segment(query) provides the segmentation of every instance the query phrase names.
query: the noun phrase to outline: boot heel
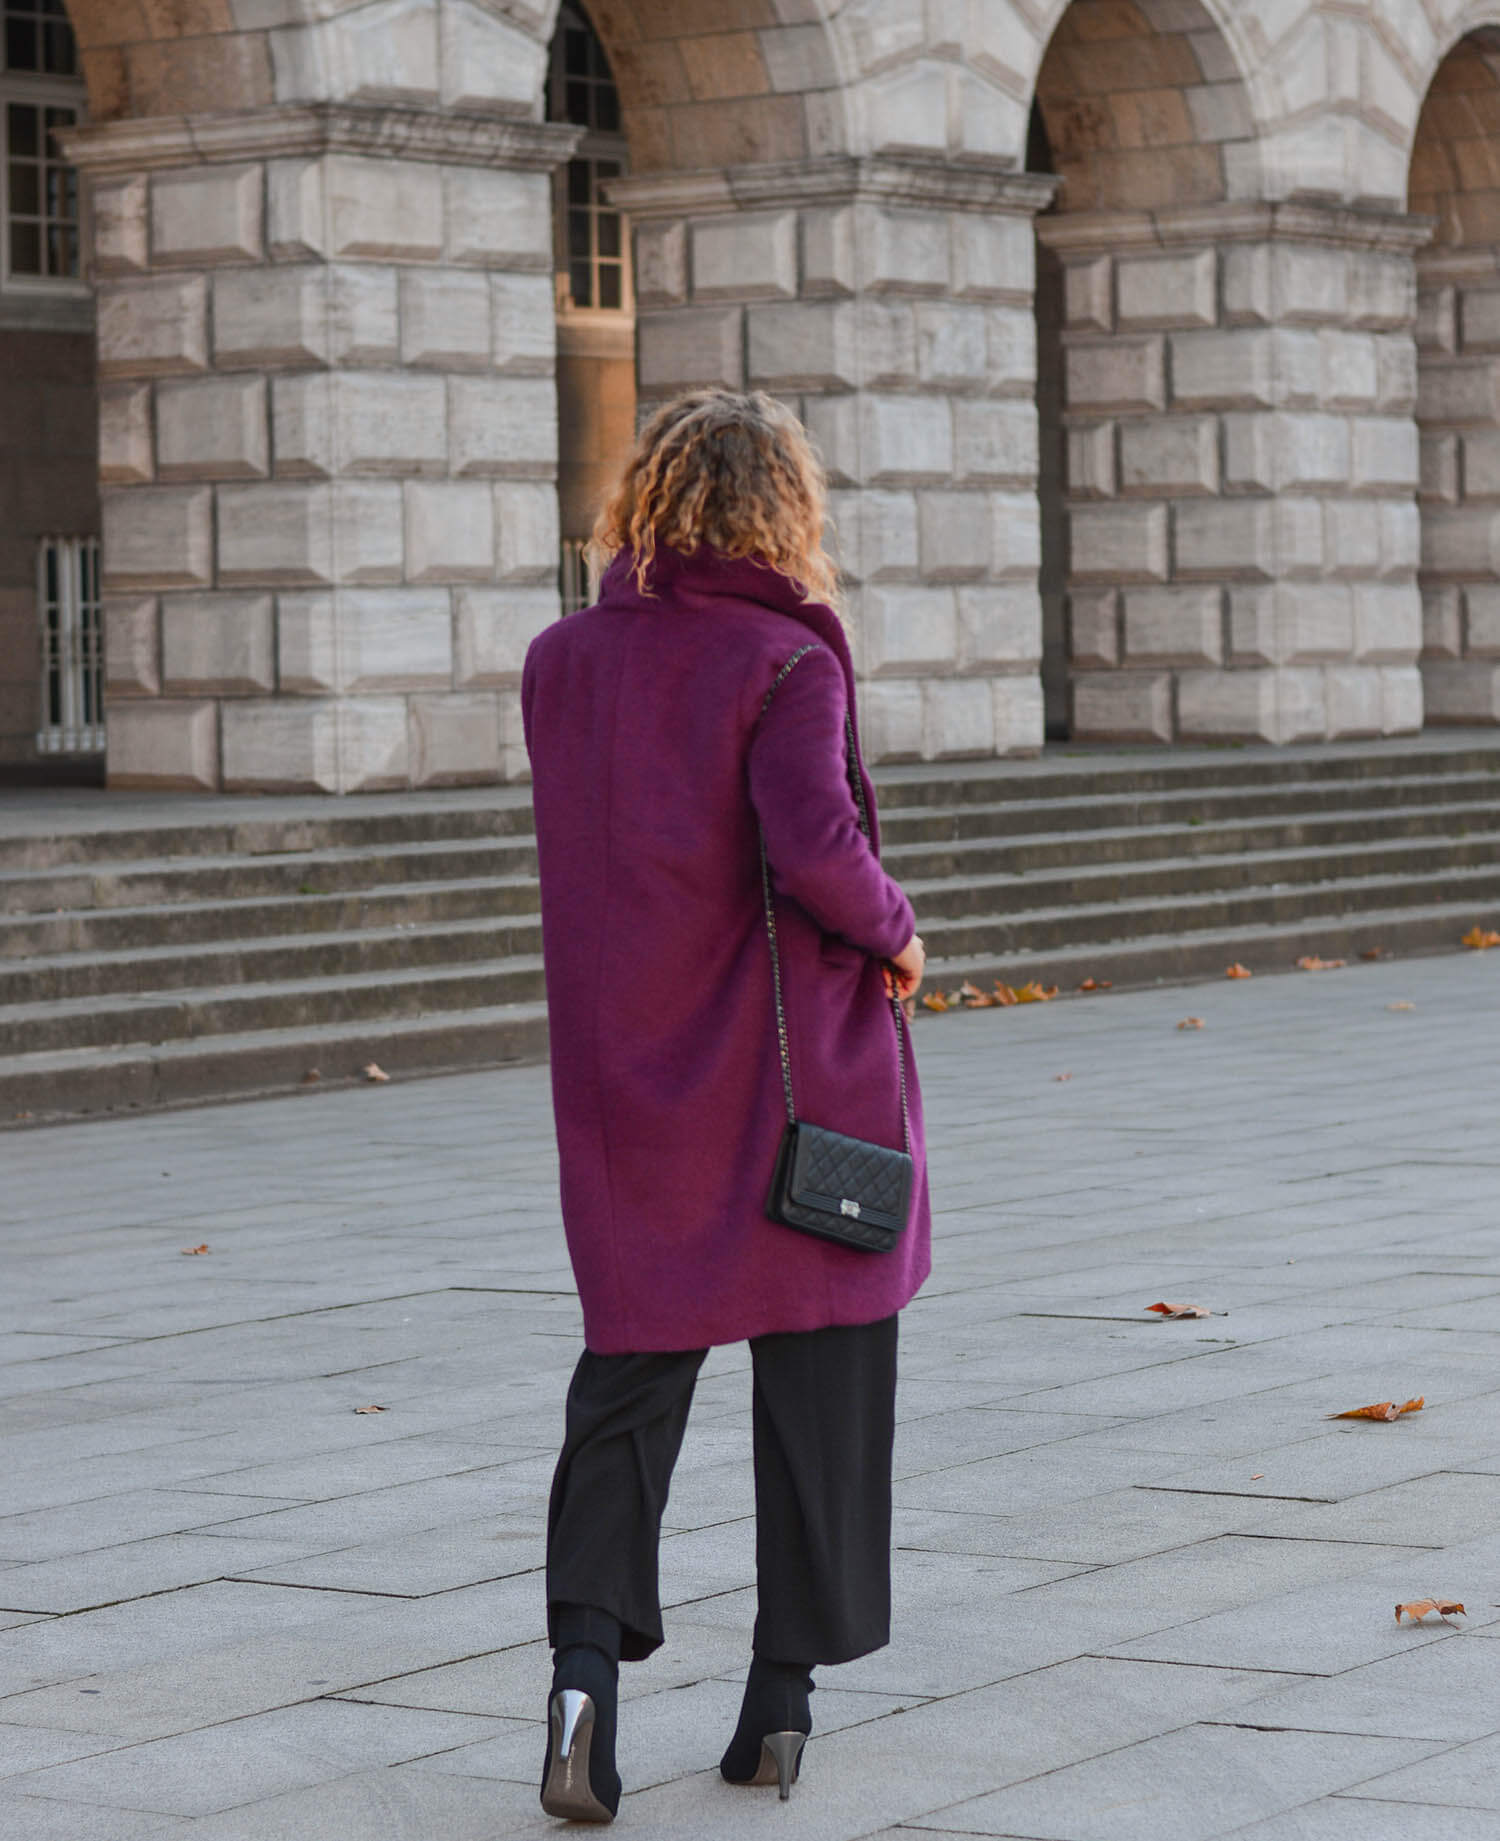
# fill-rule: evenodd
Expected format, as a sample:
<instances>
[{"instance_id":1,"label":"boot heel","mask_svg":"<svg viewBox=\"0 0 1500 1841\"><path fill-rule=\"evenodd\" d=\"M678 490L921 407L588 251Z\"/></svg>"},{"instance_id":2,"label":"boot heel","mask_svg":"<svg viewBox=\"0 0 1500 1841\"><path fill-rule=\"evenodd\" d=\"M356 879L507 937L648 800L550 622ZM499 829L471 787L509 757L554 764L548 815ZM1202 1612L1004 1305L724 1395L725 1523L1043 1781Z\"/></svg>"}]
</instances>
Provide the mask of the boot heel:
<instances>
[{"instance_id":1,"label":"boot heel","mask_svg":"<svg viewBox=\"0 0 1500 1841\"><path fill-rule=\"evenodd\" d=\"M562 1689L553 1695L549 1711L551 1734L551 1761L540 1799L545 1813L567 1820L607 1823L613 1820L613 1813L592 1791L589 1772L589 1756L595 1728L595 1706L590 1696L578 1689Z\"/></svg>"},{"instance_id":2,"label":"boot heel","mask_svg":"<svg viewBox=\"0 0 1500 1841\"><path fill-rule=\"evenodd\" d=\"M764 1735L761 1767L755 1782L768 1784L774 1780L778 1785L779 1799L784 1802L789 1800L791 1788L798 1780L800 1773L800 1759L806 1743L807 1735L797 1731L786 1731Z\"/></svg>"}]
</instances>

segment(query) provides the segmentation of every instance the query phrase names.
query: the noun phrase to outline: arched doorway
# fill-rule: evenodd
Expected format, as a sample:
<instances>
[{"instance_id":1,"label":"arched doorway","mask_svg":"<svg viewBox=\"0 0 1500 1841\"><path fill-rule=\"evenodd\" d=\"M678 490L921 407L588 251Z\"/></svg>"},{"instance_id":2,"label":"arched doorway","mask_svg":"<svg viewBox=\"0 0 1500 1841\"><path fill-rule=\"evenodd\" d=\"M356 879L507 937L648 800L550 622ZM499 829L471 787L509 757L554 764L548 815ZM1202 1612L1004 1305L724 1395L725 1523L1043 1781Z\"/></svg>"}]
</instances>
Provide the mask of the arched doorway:
<instances>
[{"instance_id":1,"label":"arched doorway","mask_svg":"<svg viewBox=\"0 0 1500 1841\"><path fill-rule=\"evenodd\" d=\"M1500 548L1495 535L1500 507L1500 168L1500 25L1471 31L1450 50L1434 77L1419 119L1410 167L1410 210L1436 219L1432 244L1418 256L1418 416L1421 432L1423 642L1422 671L1427 723L1500 723Z\"/></svg>"},{"instance_id":2,"label":"arched doorway","mask_svg":"<svg viewBox=\"0 0 1500 1841\"><path fill-rule=\"evenodd\" d=\"M0 777L96 778L103 772L102 635L98 582L99 507L93 298L83 270L80 188L58 145L58 136L84 118L86 100L77 45L62 0L3 0L0 48L0 278Z\"/></svg>"},{"instance_id":3,"label":"arched doorway","mask_svg":"<svg viewBox=\"0 0 1500 1841\"><path fill-rule=\"evenodd\" d=\"M564 614L592 600L584 552L596 513L618 465L628 451L635 427L635 324L627 223L608 197L609 184L628 170L628 154L618 90L605 48L579 0L563 0L550 50L547 97L548 117L584 130L574 157L553 177L559 439L560 592Z\"/></svg>"}]
</instances>

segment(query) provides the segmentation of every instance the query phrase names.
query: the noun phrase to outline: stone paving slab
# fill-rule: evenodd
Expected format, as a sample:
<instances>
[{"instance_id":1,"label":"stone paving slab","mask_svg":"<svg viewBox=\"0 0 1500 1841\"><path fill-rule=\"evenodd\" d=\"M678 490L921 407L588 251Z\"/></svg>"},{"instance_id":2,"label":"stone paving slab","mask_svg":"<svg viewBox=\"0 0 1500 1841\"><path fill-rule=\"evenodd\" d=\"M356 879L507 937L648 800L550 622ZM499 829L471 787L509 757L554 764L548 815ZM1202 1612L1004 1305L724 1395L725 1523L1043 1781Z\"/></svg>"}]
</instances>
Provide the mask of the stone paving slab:
<instances>
[{"instance_id":1,"label":"stone paving slab","mask_svg":"<svg viewBox=\"0 0 1500 1841\"><path fill-rule=\"evenodd\" d=\"M1494 1697L1500 1448L1500 1227L1494 1220L1500 953L923 1020L917 1033L932 1133L938 1230L935 1279L904 1319L895 1545L897 1619L890 1649L820 1676L819 1731L792 1804L723 1786L713 1767L732 1723L754 1610L747 1351L715 1350L702 1372L661 1556L669 1643L625 1676L622 1825L658 1841L1008 1835L1072 1841L1241 1835L1272 1841L1492 1841L1500 1703ZM548 1480L580 1326L557 1224L545 1070L524 1070L7 1135L0 1182L0 1841L521 1841L559 1832L535 1806L547 1668L539 1570ZM1441 1591L1469 1604L1468 1628L1395 1626L1394 1602ZM1395 1425L1334 1425L1331 1410L1420 1391L1427 1409ZM1230 1314L1168 1325L1143 1312L1161 1296Z\"/></svg>"}]
</instances>

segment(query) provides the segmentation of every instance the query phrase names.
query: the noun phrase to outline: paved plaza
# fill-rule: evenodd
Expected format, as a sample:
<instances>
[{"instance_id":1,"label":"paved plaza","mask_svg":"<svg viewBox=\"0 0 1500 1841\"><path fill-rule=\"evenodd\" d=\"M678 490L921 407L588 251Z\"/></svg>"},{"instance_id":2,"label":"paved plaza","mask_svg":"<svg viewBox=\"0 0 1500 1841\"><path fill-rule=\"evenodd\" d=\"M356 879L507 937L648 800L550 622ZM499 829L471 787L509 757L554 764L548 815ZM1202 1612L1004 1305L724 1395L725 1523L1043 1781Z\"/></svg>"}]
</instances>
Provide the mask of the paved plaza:
<instances>
[{"instance_id":1,"label":"paved plaza","mask_svg":"<svg viewBox=\"0 0 1500 1841\"><path fill-rule=\"evenodd\" d=\"M657 1841L994 1835L1052 1841L1496 1841L1500 1827L1500 1271L1500 951L923 1019L917 1032L931 1126L938 1232L935 1277L904 1318L896 1532L897 1627L889 1650L821 1676L806 1772L790 1803L722 1785L714 1767L735 1717L754 1601L747 1357L738 1347L709 1358L669 1507L662 1562L669 1642L623 1678L621 1832ZM526 1069L0 1135L0 1841L506 1841L560 1832L536 1808L547 1675L540 1568L546 1492L580 1326L556 1215L546 1070ZM1394 1604L1433 1595L1463 1600L1467 1619L1397 1626ZM1331 1422L1335 1410L1423 1394L1426 1408L1392 1423ZM1144 1309L1155 1300L1204 1304L1223 1316L1161 1322Z\"/></svg>"}]
</instances>

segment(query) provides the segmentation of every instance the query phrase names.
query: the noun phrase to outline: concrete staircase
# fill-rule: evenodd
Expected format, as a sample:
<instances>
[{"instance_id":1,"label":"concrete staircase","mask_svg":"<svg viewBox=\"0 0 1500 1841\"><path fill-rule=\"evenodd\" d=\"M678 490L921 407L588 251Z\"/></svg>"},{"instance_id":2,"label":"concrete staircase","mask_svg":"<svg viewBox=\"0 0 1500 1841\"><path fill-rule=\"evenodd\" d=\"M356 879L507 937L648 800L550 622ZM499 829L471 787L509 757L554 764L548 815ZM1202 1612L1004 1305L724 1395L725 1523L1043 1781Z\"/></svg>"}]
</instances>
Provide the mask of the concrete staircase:
<instances>
[{"instance_id":1,"label":"concrete staircase","mask_svg":"<svg viewBox=\"0 0 1500 1841\"><path fill-rule=\"evenodd\" d=\"M391 796L358 801L145 799L113 794L27 794L0 814L0 1123L350 1083L372 1061L396 1078L540 1057L546 1045L534 840L524 791L488 789L467 794ZM1236 959L1258 973L1290 968L1299 956L1454 951L1467 928L1500 920L1500 735L1489 732L1320 749L1220 751L1058 750L1034 762L889 769L879 776L887 864L911 892L931 957L931 983L1041 980L1071 990L1087 976L1125 986L1219 976Z\"/></svg>"}]
</instances>

